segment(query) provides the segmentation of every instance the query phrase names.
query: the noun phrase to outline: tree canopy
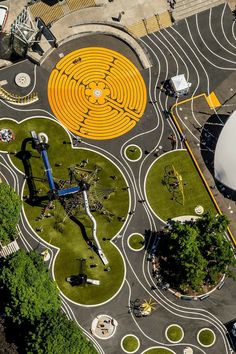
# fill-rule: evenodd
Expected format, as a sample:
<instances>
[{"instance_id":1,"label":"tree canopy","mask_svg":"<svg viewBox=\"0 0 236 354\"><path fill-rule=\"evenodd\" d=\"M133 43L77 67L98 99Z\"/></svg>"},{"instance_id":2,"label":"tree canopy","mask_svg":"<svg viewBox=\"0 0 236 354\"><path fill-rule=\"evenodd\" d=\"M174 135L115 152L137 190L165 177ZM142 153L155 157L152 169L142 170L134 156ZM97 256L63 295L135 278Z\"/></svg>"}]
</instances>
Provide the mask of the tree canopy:
<instances>
[{"instance_id":1,"label":"tree canopy","mask_svg":"<svg viewBox=\"0 0 236 354\"><path fill-rule=\"evenodd\" d=\"M84 338L83 334L75 323L67 318L65 315L59 312L46 317L43 317L36 326L37 330L33 332L29 332L25 339L25 346L27 354L34 354L32 353L43 354L45 353L50 354L56 354L60 353L67 354L93 354L97 353L96 351L90 342Z\"/></svg>"},{"instance_id":2,"label":"tree canopy","mask_svg":"<svg viewBox=\"0 0 236 354\"><path fill-rule=\"evenodd\" d=\"M40 319L42 315L47 314L53 311L57 311L60 307L60 302L56 285L49 277L48 272L44 264L41 256L35 252L31 252L27 253L20 249L19 251L9 256L4 260L3 265L0 269L0 285L3 291L3 297L5 313L14 322L19 324L23 322L32 323Z\"/></svg>"},{"instance_id":3,"label":"tree canopy","mask_svg":"<svg viewBox=\"0 0 236 354\"><path fill-rule=\"evenodd\" d=\"M3 319L1 317L0 322L0 344L1 342L0 353L3 354L18 354L17 348L14 343L10 342L12 341L9 342L9 338L7 338L5 331L5 324Z\"/></svg>"},{"instance_id":4,"label":"tree canopy","mask_svg":"<svg viewBox=\"0 0 236 354\"><path fill-rule=\"evenodd\" d=\"M93 354L97 353L95 349L89 341L85 338L77 325L61 313L59 293L55 283L50 279L48 271L44 264L43 259L39 254L33 251L28 253L22 250L20 250L4 259L0 268L0 294L3 304L3 311L6 316L6 327L13 341L16 342L20 353L31 354L36 353L59 354L57 353L70 354ZM13 345L12 350L16 348Z\"/></svg>"},{"instance_id":5,"label":"tree canopy","mask_svg":"<svg viewBox=\"0 0 236 354\"><path fill-rule=\"evenodd\" d=\"M235 266L234 251L230 241L224 236L227 229L228 221L226 217L222 215L217 215L207 212L200 218L195 221L187 221L183 223L176 221L171 222L171 226L161 239L160 246L158 253L160 259L161 269L164 277L169 281L171 285L180 290L186 292L191 288L196 291L205 284L210 285L216 284L220 276L225 273L232 277L229 266Z\"/></svg>"},{"instance_id":6,"label":"tree canopy","mask_svg":"<svg viewBox=\"0 0 236 354\"><path fill-rule=\"evenodd\" d=\"M0 242L4 245L8 243L13 240L16 234L16 226L18 222L21 208L21 201L18 195L9 185L0 182Z\"/></svg>"}]
</instances>

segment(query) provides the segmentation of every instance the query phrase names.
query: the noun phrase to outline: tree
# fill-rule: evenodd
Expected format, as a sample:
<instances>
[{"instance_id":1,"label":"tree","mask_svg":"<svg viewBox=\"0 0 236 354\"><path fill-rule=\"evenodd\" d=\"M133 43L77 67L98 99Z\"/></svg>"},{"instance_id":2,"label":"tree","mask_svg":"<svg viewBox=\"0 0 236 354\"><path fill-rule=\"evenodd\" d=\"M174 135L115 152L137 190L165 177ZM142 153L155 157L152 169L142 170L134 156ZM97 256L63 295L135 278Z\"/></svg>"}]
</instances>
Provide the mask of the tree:
<instances>
[{"instance_id":1,"label":"tree","mask_svg":"<svg viewBox=\"0 0 236 354\"><path fill-rule=\"evenodd\" d=\"M165 275L171 283L179 284L182 290L188 287L196 288L202 284L205 276L205 272L206 262L200 253L199 246L198 233L196 229L189 224L186 224L178 222L174 222L172 225L171 231L165 238L167 245L165 256L168 256L162 262L162 268L164 265Z\"/></svg>"},{"instance_id":2,"label":"tree","mask_svg":"<svg viewBox=\"0 0 236 354\"><path fill-rule=\"evenodd\" d=\"M225 273L231 276L233 276L229 268L230 265L235 265L234 259L234 255L231 243L224 237L228 224L227 218L223 215L219 215L216 217L209 213L205 213L202 218L198 219L196 223L199 230L201 237L202 242L200 248L202 254L208 263L207 269L208 273L208 281L213 284L216 283L219 273Z\"/></svg>"},{"instance_id":3,"label":"tree","mask_svg":"<svg viewBox=\"0 0 236 354\"><path fill-rule=\"evenodd\" d=\"M31 324L40 319L45 314L58 310L60 306L60 302L56 285L49 277L48 271L44 265L42 257L37 252L31 252L27 253L20 249L19 251L9 256L3 261L3 265L0 269L0 286L2 287L3 293L4 310L7 317L11 319L15 323L19 324L26 323Z\"/></svg>"},{"instance_id":4,"label":"tree","mask_svg":"<svg viewBox=\"0 0 236 354\"><path fill-rule=\"evenodd\" d=\"M45 353L50 354L56 354L60 353L67 354L93 354L97 353L91 343L84 337L82 333L78 327L74 322L70 320L63 314L59 312L60 313L54 313L48 316L42 318L37 324L35 331L29 332L25 339L25 348L27 354L34 354L32 353L43 354Z\"/></svg>"},{"instance_id":5,"label":"tree","mask_svg":"<svg viewBox=\"0 0 236 354\"><path fill-rule=\"evenodd\" d=\"M16 234L16 226L18 222L21 208L21 201L17 193L7 184L1 183L0 186L0 242L4 245L8 243L13 240Z\"/></svg>"},{"instance_id":6,"label":"tree","mask_svg":"<svg viewBox=\"0 0 236 354\"><path fill-rule=\"evenodd\" d=\"M183 223L176 221L172 222L170 228L161 240L158 254L160 259L162 274L173 286L183 291L191 289L198 291L202 285L208 284L212 285L216 284L220 276L225 273L232 277L230 266L235 266L234 251L230 242L225 236L227 228L228 222L227 218L222 215L215 216L214 214L208 212L195 221L187 221Z\"/></svg>"}]
</instances>

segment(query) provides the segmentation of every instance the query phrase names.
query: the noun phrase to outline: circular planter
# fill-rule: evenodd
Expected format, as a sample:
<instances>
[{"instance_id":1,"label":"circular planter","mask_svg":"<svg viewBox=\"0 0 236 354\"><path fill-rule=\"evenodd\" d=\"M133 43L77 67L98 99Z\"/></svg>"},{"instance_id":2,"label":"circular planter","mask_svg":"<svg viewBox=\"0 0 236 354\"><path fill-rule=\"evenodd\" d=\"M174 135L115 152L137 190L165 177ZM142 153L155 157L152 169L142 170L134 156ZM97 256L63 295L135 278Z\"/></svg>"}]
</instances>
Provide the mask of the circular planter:
<instances>
[{"instance_id":1,"label":"circular planter","mask_svg":"<svg viewBox=\"0 0 236 354\"><path fill-rule=\"evenodd\" d=\"M140 147L134 144L130 145L128 145L125 149L125 156L127 159L128 160L134 162L140 160L142 156L142 151Z\"/></svg>"},{"instance_id":2,"label":"circular planter","mask_svg":"<svg viewBox=\"0 0 236 354\"><path fill-rule=\"evenodd\" d=\"M215 334L212 329L207 328L203 328L198 332L197 336L197 340L200 345L204 347L209 347L213 346L216 340L216 338Z\"/></svg>"},{"instance_id":3,"label":"circular planter","mask_svg":"<svg viewBox=\"0 0 236 354\"><path fill-rule=\"evenodd\" d=\"M136 251L136 252L144 249L144 238L142 234L136 233L134 233L129 236L127 241L128 245L131 250Z\"/></svg>"},{"instance_id":4,"label":"circular planter","mask_svg":"<svg viewBox=\"0 0 236 354\"><path fill-rule=\"evenodd\" d=\"M182 341L184 336L184 332L181 326L180 326L176 324L172 324L168 326L165 331L165 336L168 341L172 343L178 343Z\"/></svg>"},{"instance_id":5,"label":"circular planter","mask_svg":"<svg viewBox=\"0 0 236 354\"><path fill-rule=\"evenodd\" d=\"M128 334L123 337L121 341L121 346L122 350L126 353L133 353L137 352L137 351L140 347L140 342L137 336L136 336L132 334Z\"/></svg>"}]
</instances>

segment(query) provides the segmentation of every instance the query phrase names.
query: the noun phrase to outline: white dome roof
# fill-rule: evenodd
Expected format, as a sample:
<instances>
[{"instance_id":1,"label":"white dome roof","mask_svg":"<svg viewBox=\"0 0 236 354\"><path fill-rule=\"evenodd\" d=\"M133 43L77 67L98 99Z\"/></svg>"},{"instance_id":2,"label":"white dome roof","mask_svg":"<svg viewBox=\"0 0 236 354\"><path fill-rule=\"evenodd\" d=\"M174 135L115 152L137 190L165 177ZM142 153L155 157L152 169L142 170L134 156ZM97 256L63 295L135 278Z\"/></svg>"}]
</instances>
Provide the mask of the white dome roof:
<instances>
[{"instance_id":1,"label":"white dome roof","mask_svg":"<svg viewBox=\"0 0 236 354\"><path fill-rule=\"evenodd\" d=\"M215 178L220 182L233 190L236 190L236 112L235 110L231 116L230 116L222 130L218 139L215 151L214 160L214 164Z\"/></svg>"}]
</instances>

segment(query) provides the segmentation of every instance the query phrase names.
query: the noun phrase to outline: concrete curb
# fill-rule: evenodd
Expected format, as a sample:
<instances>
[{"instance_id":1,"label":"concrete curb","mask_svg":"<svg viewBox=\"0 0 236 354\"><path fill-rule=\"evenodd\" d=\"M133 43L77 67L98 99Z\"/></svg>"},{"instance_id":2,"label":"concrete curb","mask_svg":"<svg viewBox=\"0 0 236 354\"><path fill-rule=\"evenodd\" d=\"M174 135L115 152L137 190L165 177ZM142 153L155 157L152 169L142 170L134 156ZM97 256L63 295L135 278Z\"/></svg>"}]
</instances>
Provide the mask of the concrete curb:
<instances>
[{"instance_id":1,"label":"concrete curb","mask_svg":"<svg viewBox=\"0 0 236 354\"><path fill-rule=\"evenodd\" d=\"M126 43L136 54L143 68L146 69L153 67L149 56L147 52L143 47L143 45L139 43L138 39L135 39L131 34L127 32L125 28L120 26L118 27L111 23L84 23L76 25L69 27L64 26L62 22L61 25L65 27L65 38L62 39L58 38L58 45L61 46L66 43L70 41L81 37L82 36L88 35L93 33L97 33L109 35L119 39ZM50 55L54 48L50 48L45 54L37 63L42 64L46 58ZM56 29L52 26L51 30L53 34L57 37ZM57 27L59 24L65 18L61 18L63 19L58 21L56 23Z\"/></svg>"}]
</instances>

